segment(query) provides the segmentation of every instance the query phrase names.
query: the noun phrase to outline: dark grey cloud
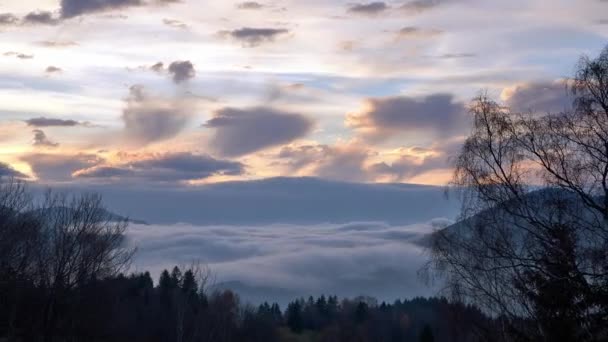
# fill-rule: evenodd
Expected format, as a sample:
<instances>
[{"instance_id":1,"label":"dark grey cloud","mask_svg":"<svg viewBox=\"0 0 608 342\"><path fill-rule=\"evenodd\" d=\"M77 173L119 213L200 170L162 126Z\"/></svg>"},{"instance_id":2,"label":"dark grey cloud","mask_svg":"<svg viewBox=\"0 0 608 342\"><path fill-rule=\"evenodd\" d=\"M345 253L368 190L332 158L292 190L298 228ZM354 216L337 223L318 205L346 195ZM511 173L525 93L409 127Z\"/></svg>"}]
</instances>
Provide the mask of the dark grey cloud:
<instances>
[{"instance_id":1,"label":"dark grey cloud","mask_svg":"<svg viewBox=\"0 0 608 342\"><path fill-rule=\"evenodd\" d=\"M438 6L446 0L414 0L406 3L401 6L400 5L400 9L409 13L415 13L413 14L424 12L432 9Z\"/></svg>"},{"instance_id":2,"label":"dark grey cloud","mask_svg":"<svg viewBox=\"0 0 608 342\"><path fill-rule=\"evenodd\" d=\"M134 175L135 171L131 169L121 167L104 165L100 165L89 168L75 171L74 177L79 178L88 178L109 179L113 179L126 177L130 177Z\"/></svg>"},{"instance_id":3,"label":"dark grey cloud","mask_svg":"<svg viewBox=\"0 0 608 342\"><path fill-rule=\"evenodd\" d=\"M267 107L257 107L241 109L227 107L217 111L212 119L208 120L204 127L215 129L214 135L211 141L213 147L221 154L227 156L240 156L261 150L265 148L287 143L304 136L310 132L314 123L304 115L282 111Z\"/></svg>"},{"instance_id":4,"label":"dark grey cloud","mask_svg":"<svg viewBox=\"0 0 608 342\"><path fill-rule=\"evenodd\" d=\"M55 73L61 73L63 70L61 68L53 66L50 66L45 69L45 72L50 74Z\"/></svg>"},{"instance_id":5,"label":"dark grey cloud","mask_svg":"<svg viewBox=\"0 0 608 342\"><path fill-rule=\"evenodd\" d=\"M353 4L348 7L348 12L350 13L364 15L377 15L390 9L390 7L384 2L371 2L369 3L363 3Z\"/></svg>"},{"instance_id":6,"label":"dark grey cloud","mask_svg":"<svg viewBox=\"0 0 608 342\"><path fill-rule=\"evenodd\" d=\"M437 36L442 34L443 31L436 29L427 29L414 26L407 26L400 29L397 33L398 38L406 39L413 38L428 38Z\"/></svg>"},{"instance_id":7,"label":"dark grey cloud","mask_svg":"<svg viewBox=\"0 0 608 342\"><path fill-rule=\"evenodd\" d=\"M0 179L4 177L25 178L27 178L27 176L20 172L16 170L11 166L8 164L1 161L0 162Z\"/></svg>"},{"instance_id":8,"label":"dark grey cloud","mask_svg":"<svg viewBox=\"0 0 608 342\"><path fill-rule=\"evenodd\" d=\"M97 156L92 154L83 154L69 155L50 153L34 153L22 156L21 159L30 165L31 168L38 179L43 182L62 182L72 180L72 174L76 171L96 165L104 161Z\"/></svg>"},{"instance_id":9,"label":"dark grey cloud","mask_svg":"<svg viewBox=\"0 0 608 342\"><path fill-rule=\"evenodd\" d=\"M59 23L59 19L55 17L53 13L48 11L34 11L36 12L31 12L26 15L22 18L22 24L27 25L55 25Z\"/></svg>"},{"instance_id":10,"label":"dark grey cloud","mask_svg":"<svg viewBox=\"0 0 608 342\"><path fill-rule=\"evenodd\" d=\"M47 11L34 11L30 12L21 18L15 15L10 13L6 13L0 14L0 26L13 26L24 25L28 26L35 25L55 25L60 22L59 18L55 16L53 12Z\"/></svg>"},{"instance_id":11,"label":"dark grey cloud","mask_svg":"<svg viewBox=\"0 0 608 342\"><path fill-rule=\"evenodd\" d=\"M182 131L194 115L196 109L188 99L166 99L161 97L148 95L142 86L132 86L130 90L130 95L126 100L126 107L123 111L122 117L125 127L125 132L127 139L137 143L144 144L172 138Z\"/></svg>"},{"instance_id":12,"label":"dark grey cloud","mask_svg":"<svg viewBox=\"0 0 608 342\"><path fill-rule=\"evenodd\" d=\"M13 14L9 13L3 13L1 14L0 15L0 26L11 26L16 25L21 21L18 17Z\"/></svg>"},{"instance_id":13,"label":"dark grey cloud","mask_svg":"<svg viewBox=\"0 0 608 342\"><path fill-rule=\"evenodd\" d=\"M236 5L238 9L251 10L256 10L261 9L265 7L264 5L258 2L252 1L245 1L247 2L242 2Z\"/></svg>"},{"instance_id":14,"label":"dark grey cloud","mask_svg":"<svg viewBox=\"0 0 608 342\"><path fill-rule=\"evenodd\" d=\"M42 117L38 117L26 120L25 121L28 126L37 127L71 127L76 126L82 124L77 121L69 119L62 119Z\"/></svg>"},{"instance_id":15,"label":"dark grey cloud","mask_svg":"<svg viewBox=\"0 0 608 342\"><path fill-rule=\"evenodd\" d=\"M181 83L188 80L193 78L197 75L193 64L189 61L175 61L170 64L168 68L168 73L172 76L174 83Z\"/></svg>"},{"instance_id":16,"label":"dark grey cloud","mask_svg":"<svg viewBox=\"0 0 608 342\"><path fill-rule=\"evenodd\" d=\"M90 13L100 12L136 6L140 6L145 3L141 0L61 0L61 16L64 18L70 18Z\"/></svg>"},{"instance_id":17,"label":"dark grey cloud","mask_svg":"<svg viewBox=\"0 0 608 342\"><path fill-rule=\"evenodd\" d=\"M347 124L372 138L379 139L387 138L393 133L423 131L444 135L462 132L463 128L468 127L467 112L464 104L454 99L453 95L440 93L422 97L410 97L406 96L382 98L373 98L368 101L369 106L363 113L348 115Z\"/></svg>"},{"instance_id":18,"label":"dark grey cloud","mask_svg":"<svg viewBox=\"0 0 608 342\"><path fill-rule=\"evenodd\" d=\"M284 35L289 33L289 30L282 28L257 28L246 27L230 31L222 31L218 33L223 36L228 36L235 40L242 42L243 46L250 47L255 47L261 45L261 44L275 41L277 37Z\"/></svg>"},{"instance_id":19,"label":"dark grey cloud","mask_svg":"<svg viewBox=\"0 0 608 342\"><path fill-rule=\"evenodd\" d=\"M61 0L61 17L67 19L82 15L123 9L131 7L159 5L167 5L181 3L181 0L104 0ZM119 16L123 17L125 16L121 15Z\"/></svg>"},{"instance_id":20,"label":"dark grey cloud","mask_svg":"<svg viewBox=\"0 0 608 342\"><path fill-rule=\"evenodd\" d=\"M36 129L32 131L34 135L34 137L32 143L33 146L42 147L57 147L59 144L50 140L45 133L45 132L39 129Z\"/></svg>"},{"instance_id":21,"label":"dark grey cloud","mask_svg":"<svg viewBox=\"0 0 608 342\"><path fill-rule=\"evenodd\" d=\"M565 81L534 82L515 86L504 91L503 96L508 107L517 112L530 112L542 114L551 113L558 113L570 109L572 105L573 99Z\"/></svg>"},{"instance_id":22,"label":"dark grey cloud","mask_svg":"<svg viewBox=\"0 0 608 342\"><path fill-rule=\"evenodd\" d=\"M105 165L99 165L91 168L80 170L75 173L75 177L86 178L130 180L169 182L175 182L202 179L217 175L239 175L244 173L245 167L242 163L226 160L217 159L208 155L185 152L179 153L170 153L147 156L142 159L115 166Z\"/></svg>"},{"instance_id":23,"label":"dark grey cloud","mask_svg":"<svg viewBox=\"0 0 608 342\"><path fill-rule=\"evenodd\" d=\"M156 63L150 67L150 71L151 70L155 72L160 73L164 71L164 63L162 62L158 62Z\"/></svg>"}]
</instances>

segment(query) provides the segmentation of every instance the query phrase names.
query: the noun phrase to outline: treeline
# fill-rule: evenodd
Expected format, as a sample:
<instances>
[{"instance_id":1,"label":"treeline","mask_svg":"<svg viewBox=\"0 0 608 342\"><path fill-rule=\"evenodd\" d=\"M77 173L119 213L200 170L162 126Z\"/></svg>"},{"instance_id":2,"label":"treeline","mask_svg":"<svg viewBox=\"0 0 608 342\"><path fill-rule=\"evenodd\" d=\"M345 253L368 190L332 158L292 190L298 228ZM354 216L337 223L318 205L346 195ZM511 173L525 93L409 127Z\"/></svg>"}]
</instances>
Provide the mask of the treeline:
<instances>
[{"instance_id":1,"label":"treeline","mask_svg":"<svg viewBox=\"0 0 608 342\"><path fill-rule=\"evenodd\" d=\"M238 296L228 290L214 292L207 289L205 273L198 268L182 271L177 266L170 272L164 270L155 286L149 272L129 275L119 275L102 279L92 279L77 287L64 291L56 304L56 314L51 331L46 324L47 314L43 308L50 295L49 289L30 283L15 284L5 280L1 286L2 299L0 335L18 341L211 341L218 342L227 341L375 341L468 341L491 340L483 328L489 328L492 322L475 308L449 303L444 299L427 299L419 298L391 303L377 303L373 298L359 298L352 300L339 300L336 296L300 299L289 304L283 313L278 304L265 303L256 307L239 302Z\"/></svg>"}]
</instances>

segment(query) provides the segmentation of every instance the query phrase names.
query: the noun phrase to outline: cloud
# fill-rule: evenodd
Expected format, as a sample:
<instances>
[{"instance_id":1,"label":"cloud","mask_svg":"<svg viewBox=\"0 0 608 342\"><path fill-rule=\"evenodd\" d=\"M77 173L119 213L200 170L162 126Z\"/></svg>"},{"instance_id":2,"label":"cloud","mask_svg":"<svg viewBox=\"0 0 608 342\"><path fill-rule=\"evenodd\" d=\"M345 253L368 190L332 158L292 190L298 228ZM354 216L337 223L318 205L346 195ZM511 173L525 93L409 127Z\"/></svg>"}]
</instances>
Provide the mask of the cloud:
<instances>
[{"instance_id":1,"label":"cloud","mask_svg":"<svg viewBox=\"0 0 608 342\"><path fill-rule=\"evenodd\" d=\"M81 170L74 173L74 177L87 178L123 180L155 181L162 182L174 182L203 179L216 175L238 175L243 174L245 169L244 165L238 162L216 159L208 155L185 152L179 153L168 153L139 156L135 156L137 159L118 165L110 165L104 164Z\"/></svg>"},{"instance_id":2,"label":"cloud","mask_svg":"<svg viewBox=\"0 0 608 342\"><path fill-rule=\"evenodd\" d=\"M252 1L245 1L247 2L242 2L236 5L236 6L238 9L250 10L257 10L261 9L265 7L264 5L258 2Z\"/></svg>"},{"instance_id":3,"label":"cloud","mask_svg":"<svg viewBox=\"0 0 608 342\"><path fill-rule=\"evenodd\" d=\"M181 21L176 19L170 19L166 18L162 20L164 24L170 27L182 29L187 29L188 27L188 25Z\"/></svg>"},{"instance_id":4,"label":"cloud","mask_svg":"<svg viewBox=\"0 0 608 342\"><path fill-rule=\"evenodd\" d=\"M386 176L392 181L398 182L406 180L435 169L449 169L448 156L452 151L445 151L420 148L413 148L404 148L397 150L397 157L393 160L389 162L386 161L375 163L369 166L368 171L377 177L382 176ZM461 144L451 143L451 146L459 146Z\"/></svg>"},{"instance_id":5,"label":"cloud","mask_svg":"<svg viewBox=\"0 0 608 342\"><path fill-rule=\"evenodd\" d=\"M22 20L22 24L27 25L55 25L59 23L59 19L54 16L52 12L46 11L34 11L36 12L31 12L24 16Z\"/></svg>"},{"instance_id":6,"label":"cloud","mask_svg":"<svg viewBox=\"0 0 608 342\"><path fill-rule=\"evenodd\" d=\"M397 37L401 39L424 38L431 38L442 34L443 31L435 29L425 29L414 26L407 26L400 29L397 33Z\"/></svg>"},{"instance_id":7,"label":"cloud","mask_svg":"<svg viewBox=\"0 0 608 342\"><path fill-rule=\"evenodd\" d=\"M46 135L45 132L39 129L36 129L32 131L34 133L34 137L32 143L33 146L42 147L57 147L59 144L50 140Z\"/></svg>"},{"instance_id":8,"label":"cloud","mask_svg":"<svg viewBox=\"0 0 608 342\"><path fill-rule=\"evenodd\" d=\"M317 144L315 145L285 146L278 153L277 158L283 161L288 168L290 173L295 173L303 171L306 174L333 180L352 181L367 181L372 180L365 167L366 162L371 153L368 149L357 144L344 144L332 145Z\"/></svg>"},{"instance_id":9,"label":"cloud","mask_svg":"<svg viewBox=\"0 0 608 342\"><path fill-rule=\"evenodd\" d=\"M394 134L406 132L423 131L442 135L458 133L468 124L465 105L455 100L453 95L440 93L421 97L411 97L405 96L368 99L366 108L362 112L348 115L346 124L369 138L383 140Z\"/></svg>"},{"instance_id":10,"label":"cloud","mask_svg":"<svg viewBox=\"0 0 608 342\"><path fill-rule=\"evenodd\" d=\"M6 163L0 161L0 180L4 177L24 178L28 178L27 176L20 172L16 170L10 165Z\"/></svg>"},{"instance_id":11,"label":"cloud","mask_svg":"<svg viewBox=\"0 0 608 342\"><path fill-rule=\"evenodd\" d=\"M400 5L400 9L408 13L416 14L424 12L432 9L440 5L440 4L446 0L414 0L406 3L401 6Z\"/></svg>"},{"instance_id":12,"label":"cloud","mask_svg":"<svg viewBox=\"0 0 608 342\"><path fill-rule=\"evenodd\" d=\"M79 44L73 41L69 41L51 40L44 40L46 41L41 41L37 43L38 45L49 48L65 48L73 46L78 46Z\"/></svg>"},{"instance_id":13,"label":"cloud","mask_svg":"<svg viewBox=\"0 0 608 342\"><path fill-rule=\"evenodd\" d=\"M261 45L261 44L275 41L277 37L284 35L289 33L289 30L285 29L269 28L259 28L243 27L245 28L238 29L231 31L221 31L218 33L222 36L228 36L235 40L242 42L243 46L250 47L255 47Z\"/></svg>"},{"instance_id":14,"label":"cloud","mask_svg":"<svg viewBox=\"0 0 608 342\"><path fill-rule=\"evenodd\" d=\"M46 182L60 182L72 180L72 175L75 171L94 166L104 161L97 156L92 154L74 154L46 153L34 153L24 155L19 158L29 164L39 181Z\"/></svg>"},{"instance_id":15,"label":"cloud","mask_svg":"<svg viewBox=\"0 0 608 342\"><path fill-rule=\"evenodd\" d=\"M34 55L28 54L13 51L10 51L6 52L2 55L9 57L15 57L19 59L26 60L35 58L34 57Z\"/></svg>"},{"instance_id":16,"label":"cloud","mask_svg":"<svg viewBox=\"0 0 608 342\"><path fill-rule=\"evenodd\" d=\"M193 78L197 75L193 64L189 61L175 61L170 64L168 68L168 72L172 77L174 82L178 84Z\"/></svg>"},{"instance_id":17,"label":"cloud","mask_svg":"<svg viewBox=\"0 0 608 342\"><path fill-rule=\"evenodd\" d=\"M0 15L0 26L12 26L18 24L20 20L18 17L13 14L9 13L3 13L1 14Z\"/></svg>"},{"instance_id":18,"label":"cloud","mask_svg":"<svg viewBox=\"0 0 608 342\"><path fill-rule=\"evenodd\" d=\"M13 26L24 25L28 26L39 25L57 25L60 21L52 12L46 11L34 11L28 13L21 18L15 15L10 13L6 13L0 14L0 26Z\"/></svg>"},{"instance_id":19,"label":"cloud","mask_svg":"<svg viewBox=\"0 0 608 342\"><path fill-rule=\"evenodd\" d=\"M70 127L77 126L81 124L77 121L69 119L61 119L42 117L38 117L30 119L24 121L28 126L37 127Z\"/></svg>"},{"instance_id":20,"label":"cloud","mask_svg":"<svg viewBox=\"0 0 608 342\"><path fill-rule=\"evenodd\" d=\"M228 283L247 301L257 302L269 298L284 303L296 297L331 293L343 297L370 295L382 300L392 301L398 298L432 295L436 289L429 288L416 274L427 260L427 255L418 244L426 235L451 223L445 219L434 219L429 221L404 226L392 225L381 222L355 222L340 224L297 225L281 224L258 226L197 226L182 224L168 226L160 225L131 225L126 233L128 243L138 249L133 266L138 269L150 270L155 278L165 269L177 265L188 265L195 261L199 261L207 265L219 283Z\"/></svg>"},{"instance_id":21,"label":"cloud","mask_svg":"<svg viewBox=\"0 0 608 342\"><path fill-rule=\"evenodd\" d=\"M403 147L391 150L375 150L356 140L330 145L323 144L289 145L282 148L274 157L275 162L270 165L277 167L284 167L289 175L300 175L320 177L324 179L358 182L408 182L413 178L432 171L444 171L450 169L449 159L456 154L462 145L462 137L457 137L433 144L430 148L415 147Z\"/></svg>"},{"instance_id":22,"label":"cloud","mask_svg":"<svg viewBox=\"0 0 608 342\"><path fill-rule=\"evenodd\" d=\"M207 121L205 127L214 129L214 135L211 142L213 147L221 154L225 156L241 156L270 147L290 142L304 136L310 132L314 123L308 118L300 114L282 111L267 107L257 107L241 109L227 107L216 112L213 118Z\"/></svg>"},{"instance_id":23,"label":"cloud","mask_svg":"<svg viewBox=\"0 0 608 342\"><path fill-rule=\"evenodd\" d=\"M60 73L64 71L61 68L53 66L50 66L45 69L45 72L50 74L55 73Z\"/></svg>"},{"instance_id":24,"label":"cloud","mask_svg":"<svg viewBox=\"0 0 608 342\"><path fill-rule=\"evenodd\" d=\"M157 63L151 66L150 69L151 70L155 72L160 73L164 71L164 63L162 62L157 62Z\"/></svg>"},{"instance_id":25,"label":"cloud","mask_svg":"<svg viewBox=\"0 0 608 342\"><path fill-rule=\"evenodd\" d=\"M130 88L130 95L126 100L126 107L123 111L122 118L125 126L124 130L128 140L138 143L143 144L169 139L174 137L183 130L195 114L196 107L194 103L187 98L166 99L158 96L150 96L142 86L135 85Z\"/></svg>"},{"instance_id":26,"label":"cloud","mask_svg":"<svg viewBox=\"0 0 608 342\"><path fill-rule=\"evenodd\" d=\"M323 160L318 165L314 171L317 176L329 179L355 181L366 181L370 180L364 169L364 165L368 157L368 151L363 149L352 146L339 146L330 148Z\"/></svg>"},{"instance_id":27,"label":"cloud","mask_svg":"<svg viewBox=\"0 0 608 342\"><path fill-rule=\"evenodd\" d=\"M443 59L455 59L472 58L477 57L477 54L473 53L445 53L447 54L443 54L436 56L436 58Z\"/></svg>"},{"instance_id":28,"label":"cloud","mask_svg":"<svg viewBox=\"0 0 608 342\"><path fill-rule=\"evenodd\" d=\"M364 15L369 15L374 16L386 11L390 8L386 3L382 2L372 2L368 3L360 3L351 5L347 8L349 13Z\"/></svg>"},{"instance_id":29,"label":"cloud","mask_svg":"<svg viewBox=\"0 0 608 342\"><path fill-rule=\"evenodd\" d=\"M71 18L85 14L105 11L125 8L129 7L140 6L144 4L142 0L61 0L61 14L63 18Z\"/></svg>"},{"instance_id":30,"label":"cloud","mask_svg":"<svg viewBox=\"0 0 608 342\"><path fill-rule=\"evenodd\" d=\"M562 112L571 108L573 100L572 96L568 89L566 81L562 80L557 80L552 82L534 82L521 84L510 87L503 90L501 97L508 107L517 112L532 112L541 114Z\"/></svg>"}]
</instances>

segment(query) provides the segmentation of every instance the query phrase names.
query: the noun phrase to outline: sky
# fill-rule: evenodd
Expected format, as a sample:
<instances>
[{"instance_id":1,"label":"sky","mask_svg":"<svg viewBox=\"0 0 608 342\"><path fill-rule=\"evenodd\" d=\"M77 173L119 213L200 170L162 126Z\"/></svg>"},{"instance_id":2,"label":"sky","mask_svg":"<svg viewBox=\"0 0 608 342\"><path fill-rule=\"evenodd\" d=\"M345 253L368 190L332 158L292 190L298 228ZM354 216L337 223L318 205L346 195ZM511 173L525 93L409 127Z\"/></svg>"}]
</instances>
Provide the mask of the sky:
<instances>
[{"instance_id":1,"label":"sky","mask_svg":"<svg viewBox=\"0 0 608 342\"><path fill-rule=\"evenodd\" d=\"M192 187L226 181L250 181L273 177L318 177L322 179L366 183L397 182L442 185L450 180L450 163L471 128L466 106L481 90L515 110L544 112L565 110L563 81L572 73L581 54L596 55L608 41L608 0L404 0L383 2L266 0L255 1L147 0L1 0L0 9L0 175L15 175L43 184L113 186L127 185Z\"/></svg>"}]
</instances>

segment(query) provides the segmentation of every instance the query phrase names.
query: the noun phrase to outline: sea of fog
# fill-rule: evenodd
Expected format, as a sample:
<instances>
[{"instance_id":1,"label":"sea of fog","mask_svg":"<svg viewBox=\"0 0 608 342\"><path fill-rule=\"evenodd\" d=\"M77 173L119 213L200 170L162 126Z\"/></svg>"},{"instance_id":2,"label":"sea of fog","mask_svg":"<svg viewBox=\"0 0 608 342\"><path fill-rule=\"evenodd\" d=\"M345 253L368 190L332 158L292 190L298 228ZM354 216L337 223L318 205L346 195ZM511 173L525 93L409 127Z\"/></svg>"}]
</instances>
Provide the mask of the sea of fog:
<instances>
[{"instance_id":1,"label":"sea of fog","mask_svg":"<svg viewBox=\"0 0 608 342\"><path fill-rule=\"evenodd\" d=\"M437 218L424 223L405 225L394 225L378 222L360 222L345 224L288 225L282 224L251 226L174 224L170 225L130 225L128 232L128 243L138 249L131 269L135 271L150 271L156 282L162 269L169 269L176 265L187 266L194 262L204 265L211 273L211 286L217 288L232 288L247 302L276 301L283 304L297 297L326 294L350 297L364 295L390 301L400 298L431 295L437 291L422 280L418 272L429 258L421 242L425 235L449 224L450 220Z\"/></svg>"}]
</instances>

